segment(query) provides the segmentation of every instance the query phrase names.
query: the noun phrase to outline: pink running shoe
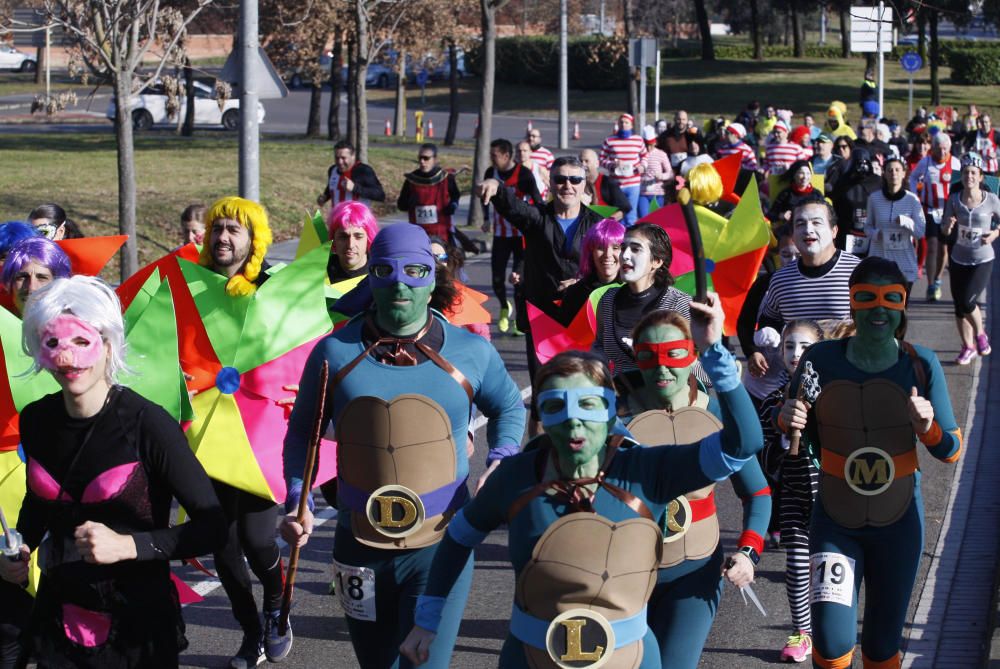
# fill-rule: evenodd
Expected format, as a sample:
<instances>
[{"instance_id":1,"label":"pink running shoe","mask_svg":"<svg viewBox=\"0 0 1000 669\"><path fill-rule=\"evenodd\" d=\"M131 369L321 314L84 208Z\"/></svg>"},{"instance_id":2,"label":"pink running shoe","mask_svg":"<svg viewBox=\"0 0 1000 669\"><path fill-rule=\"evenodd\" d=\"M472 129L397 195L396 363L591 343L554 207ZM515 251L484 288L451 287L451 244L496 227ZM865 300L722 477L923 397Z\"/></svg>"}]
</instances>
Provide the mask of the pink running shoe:
<instances>
[{"instance_id":1,"label":"pink running shoe","mask_svg":"<svg viewBox=\"0 0 1000 669\"><path fill-rule=\"evenodd\" d=\"M976 338L976 346L979 356L988 356L991 352L991 347L987 333L981 333Z\"/></svg>"},{"instance_id":2,"label":"pink running shoe","mask_svg":"<svg viewBox=\"0 0 1000 669\"><path fill-rule=\"evenodd\" d=\"M799 631L796 634L789 636L785 646L781 651L780 662L792 662L799 663L803 662L811 655L813 646L810 633Z\"/></svg>"},{"instance_id":3,"label":"pink running shoe","mask_svg":"<svg viewBox=\"0 0 1000 669\"><path fill-rule=\"evenodd\" d=\"M956 365L968 365L976 356L976 352L974 349L963 346L955 361Z\"/></svg>"}]
</instances>

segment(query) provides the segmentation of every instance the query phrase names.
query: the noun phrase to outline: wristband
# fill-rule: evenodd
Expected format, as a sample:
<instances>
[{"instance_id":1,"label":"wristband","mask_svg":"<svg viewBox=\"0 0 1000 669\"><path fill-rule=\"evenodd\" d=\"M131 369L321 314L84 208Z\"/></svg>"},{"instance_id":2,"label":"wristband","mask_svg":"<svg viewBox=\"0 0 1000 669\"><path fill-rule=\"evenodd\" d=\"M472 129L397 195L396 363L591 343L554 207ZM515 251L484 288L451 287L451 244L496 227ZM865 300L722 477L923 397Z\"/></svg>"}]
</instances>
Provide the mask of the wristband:
<instances>
[{"instance_id":1,"label":"wristband","mask_svg":"<svg viewBox=\"0 0 1000 669\"><path fill-rule=\"evenodd\" d=\"M937 421L933 421L929 430L922 434L918 434L918 438L925 446L932 447L938 445L941 441L943 437L943 432Z\"/></svg>"}]
</instances>

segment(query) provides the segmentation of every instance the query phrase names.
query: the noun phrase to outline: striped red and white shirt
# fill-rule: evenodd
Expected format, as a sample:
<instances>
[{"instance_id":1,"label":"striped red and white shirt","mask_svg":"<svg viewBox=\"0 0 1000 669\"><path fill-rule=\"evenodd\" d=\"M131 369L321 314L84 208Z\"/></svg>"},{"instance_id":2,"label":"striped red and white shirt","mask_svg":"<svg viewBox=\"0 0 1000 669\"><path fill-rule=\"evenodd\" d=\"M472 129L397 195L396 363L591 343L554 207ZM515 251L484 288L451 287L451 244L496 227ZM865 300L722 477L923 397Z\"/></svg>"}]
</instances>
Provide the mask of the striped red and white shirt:
<instances>
[{"instance_id":1,"label":"striped red and white shirt","mask_svg":"<svg viewBox=\"0 0 1000 669\"><path fill-rule=\"evenodd\" d=\"M802 147L790 142L783 143L774 143L767 145L764 164L765 170L768 174L777 175L784 174L788 167L797 160L805 159Z\"/></svg>"},{"instance_id":2,"label":"striped red and white shirt","mask_svg":"<svg viewBox=\"0 0 1000 669\"><path fill-rule=\"evenodd\" d=\"M644 141L637 133L627 138L622 138L616 135L607 137L602 146L599 157L600 164L607 169L610 176L621 188L639 186L641 182L641 175L638 170L639 164L644 166L647 154ZM624 165L623 174L616 171L616 161L620 161Z\"/></svg>"},{"instance_id":3,"label":"striped red and white shirt","mask_svg":"<svg viewBox=\"0 0 1000 669\"><path fill-rule=\"evenodd\" d=\"M758 167L757 161L753 149L741 140L735 144L723 145L717 149L718 158L723 158L732 155L737 154L741 155L741 169L752 171L757 171Z\"/></svg>"},{"instance_id":4,"label":"striped red and white shirt","mask_svg":"<svg viewBox=\"0 0 1000 669\"><path fill-rule=\"evenodd\" d=\"M938 164L930 154L921 159L914 169L910 176L910 190L916 194L924 209L925 213L934 214L933 222L940 223L940 218L946 201L950 192L953 174L961 171L961 164L958 158L952 156Z\"/></svg>"},{"instance_id":5,"label":"striped red and white shirt","mask_svg":"<svg viewBox=\"0 0 1000 669\"><path fill-rule=\"evenodd\" d=\"M550 170L552 165L554 162L554 156L550 150L540 145L537 150L532 150L531 158L534 163L543 167L547 170Z\"/></svg>"},{"instance_id":6,"label":"striped red and white shirt","mask_svg":"<svg viewBox=\"0 0 1000 669\"><path fill-rule=\"evenodd\" d=\"M997 172L1000 161L998 161L998 147L996 139L996 130L992 128L987 135L983 135L982 131L977 131L974 142L973 147L981 156L985 163L985 171L992 174Z\"/></svg>"},{"instance_id":7,"label":"striped red and white shirt","mask_svg":"<svg viewBox=\"0 0 1000 669\"><path fill-rule=\"evenodd\" d=\"M498 237L522 237L522 233L497 212L496 207L492 207L493 221L493 236ZM496 179L505 185L504 186L514 191L515 194L526 202L531 203L532 199L529 195L522 193L517 187L520 176L520 170L525 168L518 163L507 180L503 179L496 167L492 168L492 178Z\"/></svg>"}]
</instances>

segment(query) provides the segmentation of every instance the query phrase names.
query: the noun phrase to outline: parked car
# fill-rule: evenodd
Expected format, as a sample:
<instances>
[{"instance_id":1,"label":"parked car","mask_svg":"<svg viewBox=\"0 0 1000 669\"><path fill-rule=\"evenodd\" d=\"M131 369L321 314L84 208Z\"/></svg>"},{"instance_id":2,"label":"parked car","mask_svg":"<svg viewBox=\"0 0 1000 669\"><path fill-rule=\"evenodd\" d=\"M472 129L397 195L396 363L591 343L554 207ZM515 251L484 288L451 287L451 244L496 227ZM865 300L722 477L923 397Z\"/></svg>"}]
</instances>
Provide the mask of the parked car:
<instances>
[{"instance_id":1,"label":"parked car","mask_svg":"<svg viewBox=\"0 0 1000 669\"><path fill-rule=\"evenodd\" d=\"M289 88L294 89L303 88L312 84L311 77L301 68L294 71L285 73L284 77L285 81ZM323 83L326 84L332 61L332 52L328 51L319 57L318 64L326 74ZM342 71L343 80L346 81L347 75L347 69L345 66Z\"/></svg>"},{"instance_id":2,"label":"parked car","mask_svg":"<svg viewBox=\"0 0 1000 669\"><path fill-rule=\"evenodd\" d=\"M0 44L0 69L7 70L16 70L22 72L34 72L37 66L36 56L24 53L7 44Z\"/></svg>"},{"instance_id":3,"label":"parked car","mask_svg":"<svg viewBox=\"0 0 1000 669\"><path fill-rule=\"evenodd\" d=\"M195 125L219 125L228 130L237 130L239 126L239 111L240 103L238 97L227 99L221 110L213 88L199 81L194 81L195 105ZM170 119L166 111L167 95L161 83L157 82L146 87L138 94L132 97L129 104L133 126L137 130L146 130L155 125L167 124L172 125L178 123L178 117ZM106 114L107 118L113 120L116 116L115 100L111 98ZM186 96L181 96L178 114L182 120L186 112ZM258 101L258 123L263 122L265 114L264 106Z\"/></svg>"},{"instance_id":4,"label":"parked car","mask_svg":"<svg viewBox=\"0 0 1000 669\"><path fill-rule=\"evenodd\" d=\"M397 83L397 74L391 66L379 63L368 64L365 82L368 87L386 88L395 87Z\"/></svg>"}]
</instances>

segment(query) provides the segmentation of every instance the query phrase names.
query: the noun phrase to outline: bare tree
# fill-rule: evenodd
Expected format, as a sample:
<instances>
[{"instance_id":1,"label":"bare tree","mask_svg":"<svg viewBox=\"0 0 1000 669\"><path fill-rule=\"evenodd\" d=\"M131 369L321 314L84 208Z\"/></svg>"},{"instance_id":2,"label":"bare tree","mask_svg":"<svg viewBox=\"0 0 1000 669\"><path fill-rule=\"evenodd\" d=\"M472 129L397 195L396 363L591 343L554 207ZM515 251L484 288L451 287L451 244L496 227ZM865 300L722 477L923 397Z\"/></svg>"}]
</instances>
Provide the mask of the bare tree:
<instances>
[{"instance_id":1,"label":"bare tree","mask_svg":"<svg viewBox=\"0 0 1000 669\"><path fill-rule=\"evenodd\" d=\"M46 25L65 31L71 51L70 71L86 79L92 76L111 82L114 94L119 192L119 231L129 237L121 252L121 276L123 280L138 269L136 225L136 182L132 117L129 102L133 94L160 76L163 68L169 64L175 67L182 65L188 24L214 0L197 0L186 4L183 11L174 6L163 4L158 0L43 0L40 10ZM0 34L23 28L10 19L0 26ZM151 57L156 65L140 74L140 64Z\"/></svg>"}]
</instances>

